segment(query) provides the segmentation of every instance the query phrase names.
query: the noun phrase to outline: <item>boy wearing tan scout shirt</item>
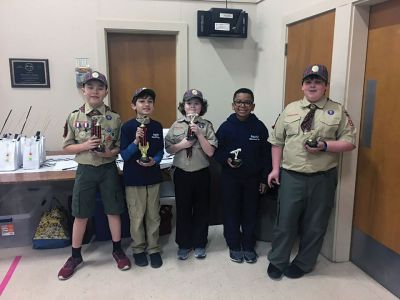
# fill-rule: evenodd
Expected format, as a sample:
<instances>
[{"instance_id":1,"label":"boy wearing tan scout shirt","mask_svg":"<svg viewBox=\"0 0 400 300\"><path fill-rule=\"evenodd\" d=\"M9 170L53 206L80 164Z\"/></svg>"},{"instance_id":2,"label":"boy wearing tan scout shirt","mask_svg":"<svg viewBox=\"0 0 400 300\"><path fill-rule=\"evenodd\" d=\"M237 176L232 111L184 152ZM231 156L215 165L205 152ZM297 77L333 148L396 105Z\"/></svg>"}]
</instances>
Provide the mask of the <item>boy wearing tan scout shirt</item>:
<instances>
[{"instance_id":1,"label":"boy wearing tan scout shirt","mask_svg":"<svg viewBox=\"0 0 400 300\"><path fill-rule=\"evenodd\" d=\"M115 161L116 157L119 152L119 135L121 123L120 116L112 111L103 101L107 93L108 84L105 75L95 71L86 74L83 84L83 93L86 103L80 108L69 115L64 128L64 137L63 148L67 153L76 154L75 160L78 162L72 200L72 214L75 218L73 226L72 241L72 255L58 273L58 279L63 280L70 278L74 272L83 262L81 254L81 246L87 223L89 217L93 216L95 209L96 190L99 190L108 219L113 243L113 250L112 254L120 270L127 270L132 265L121 248L121 225L120 214L125 210L123 194Z\"/></svg>"},{"instance_id":2,"label":"boy wearing tan scout shirt","mask_svg":"<svg viewBox=\"0 0 400 300\"><path fill-rule=\"evenodd\" d=\"M272 159L273 169L268 177L268 185L280 184L278 200L279 208L273 235L272 248L268 255L270 263L267 272L271 279L279 279L283 274L290 278L299 278L313 269L322 246L323 240L327 227L331 210L334 204L334 199L337 182L337 166L340 152L350 151L355 148L356 131L349 116L342 105L333 101L325 96L328 82L328 72L326 67L322 65L309 65L304 72L302 82L303 99L289 104L278 118L269 140L272 145ZM297 255L293 261L289 263L291 251L298 232L300 232L300 241Z\"/></svg>"},{"instance_id":3,"label":"boy wearing tan scout shirt","mask_svg":"<svg viewBox=\"0 0 400 300\"><path fill-rule=\"evenodd\" d=\"M183 99L178 108L183 116L172 125L165 138L165 147L167 152L171 154L175 154L173 162L175 169L173 177L175 188L175 196L177 213L176 230L176 242L179 247L177 254L179 260L183 260L187 259L191 250L194 248L196 258L201 259L206 257L206 249L208 232L209 210L209 195L210 185L209 158L213 155L217 145L217 141L213 127L211 123L201 117L207 112L207 102L200 91L195 89L190 89L184 93Z\"/></svg>"}]
</instances>

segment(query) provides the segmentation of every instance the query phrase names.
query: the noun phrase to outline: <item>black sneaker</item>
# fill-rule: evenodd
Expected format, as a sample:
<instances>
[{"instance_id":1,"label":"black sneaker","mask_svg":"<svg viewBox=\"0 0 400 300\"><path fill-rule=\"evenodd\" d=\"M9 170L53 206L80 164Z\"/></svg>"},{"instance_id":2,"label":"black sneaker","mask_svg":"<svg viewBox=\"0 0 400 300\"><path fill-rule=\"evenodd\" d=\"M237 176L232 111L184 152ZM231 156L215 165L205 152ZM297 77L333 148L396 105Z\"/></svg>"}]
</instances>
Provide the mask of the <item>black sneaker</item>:
<instances>
[{"instance_id":1,"label":"black sneaker","mask_svg":"<svg viewBox=\"0 0 400 300\"><path fill-rule=\"evenodd\" d=\"M271 279L276 280L280 279L282 276L283 272L271 263L270 263L268 267L267 272L268 275Z\"/></svg>"},{"instance_id":2,"label":"black sneaker","mask_svg":"<svg viewBox=\"0 0 400 300\"><path fill-rule=\"evenodd\" d=\"M160 268L162 266L163 262L161 256L159 252L155 253L153 253L149 255L150 257L151 267L156 268Z\"/></svg>"},{"instance_id":3,"label":"black sneaker","mask_svg":"<svg viewBox=\"0 0 400 300\"><path fill-rule=\"evenodd\" d=\"M243 252L240 250L230 250L230 259L234 262L239 263L243 263Z\"/></svg>"},{"instance_id":4,"label":"black sneaker","mask_svg":"<svg viewBox=\"0 0 400 300\"><path fill-rule=\"evenodd\" d=\"M255 251L253 250L249 250L251 251L244 251L243 253L244 259L246 263L256 263L257 261L257 255Z\"/></svg>"},{"instance_id":5,"label":"black sneaker","mask_svg":"<svg viewBox=\"0 0 400 300\"><path fill-rule=\"evenodd\" d=\"M138 266L143 267L148 265L148 262L146 254L143 252L141 253L133 254L134 260L136 265Z\"/></svg>"},{"instance_id":6,"label":"black sneaker","mask_svg":"<svg viewBox=\"0 0 400 300\"><path fill-rule=\"evenodd\" d=\"M294 264L292 264L284 270L284 275L289 278L295 279L303 277L306 272L305 272L300 268L296 265Z\"/></svg>"}]
</instances>

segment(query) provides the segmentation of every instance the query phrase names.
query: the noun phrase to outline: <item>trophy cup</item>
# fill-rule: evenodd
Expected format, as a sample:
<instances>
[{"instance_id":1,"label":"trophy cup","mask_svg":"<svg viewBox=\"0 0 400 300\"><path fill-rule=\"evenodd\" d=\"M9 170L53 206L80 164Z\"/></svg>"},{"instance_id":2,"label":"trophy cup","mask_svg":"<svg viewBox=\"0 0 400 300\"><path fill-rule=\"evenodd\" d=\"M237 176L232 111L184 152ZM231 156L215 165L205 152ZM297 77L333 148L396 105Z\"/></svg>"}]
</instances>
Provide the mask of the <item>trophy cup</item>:
<instances>
[{"instance_id":1,"label":"trophy cup","mask_svg":"<svg viewBox=\"0 0 400 300\"><path fill-rule=\"evenodd\" d=\"M147 140L146 133L147 135L147 128L145 124L144 125L146 118L144 118L141 122L140 128L142 128L143 132L143 137L140 138L138 147L141 153L141 157L140 157L139 161L143 163L147 163L150 162L150 158L148 157L147 152L149 148L149 143Z\"/></svg>"},{"instance_id":2,"label":"trophy cup","mask_svg":"<svg viewBox=\"0 0 400 300\"><path fill-rule=\"evenodd\" d=\"M99 122L99 119L95 118L97 119L92 119L91 136L95 136L100 139L102 140L102 128ZM105 152L105 147L103 143L101 143L96 147L91 150L95 151L100 152Z\"/></svg>"},{"instance_id":3,"label":"trophy cup","mask_svg":"<svg viewBox=\"0 0 400 300\"><path fill-rule=\"evenodd\" d=\"M191 126L192 124L193 126L195 118L199 115L196 113L190 113L192 114L188 114L187 116L190 120L189 127L187 135L187 140L192 140L196 139L196 135L195 134L191 129L190 124Z\"/></svg>"},{"instance_id":4,"label":"trophy cup","mask_svg":"<svg viewBox=\"0 0 400 300\"><path fill-rule=\"evenodd\" d=\"M232 156L232 160L231 164L235 167L240 167L242 164L242 159L238 158L239 153L241 152L241 148L237 148L239 149L232 150L230 153L233 157Z\"/></svg>"}]
</instances>

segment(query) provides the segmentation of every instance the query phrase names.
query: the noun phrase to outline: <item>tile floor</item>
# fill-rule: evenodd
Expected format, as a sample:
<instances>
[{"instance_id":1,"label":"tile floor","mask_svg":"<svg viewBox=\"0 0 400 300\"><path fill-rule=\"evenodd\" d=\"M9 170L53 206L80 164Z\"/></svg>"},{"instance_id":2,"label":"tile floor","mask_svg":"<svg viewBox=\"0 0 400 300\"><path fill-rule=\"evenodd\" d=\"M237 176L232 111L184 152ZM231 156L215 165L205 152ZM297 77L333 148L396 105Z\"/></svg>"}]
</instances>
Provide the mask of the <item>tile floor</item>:
<instances>
[{"instance_id":1,"label":"tile floor","mask_svg":"<svg viewBox=\"0 0 400 300\"><path fill-rule=\"evenodd\" d=\"M162 237L164 265L159 269L133 266L131 270L123 272L118 270L111 256L111 242L94 242L83 247L84 266L67 281L58 281L56 274L70 254L70 248L51 250L34 250L28 247L20 248L0 249L0 281L5 276L15 256L21 255L22 258L8 284L1 295L1 300L16 299L75 299L192 299L260 299L289 300L293 299L322 300L338 299L349 300L357 299L368 300L384 299L388 300L397 298L351 263L332 263L320 256L315 271L298 280L284 278L279 281L272 281L266 276L267 254L271 243L259 242L256 249L260 256L256 264L238 264L230 261L222 234L222 226L211 226L209 233L209 243L207 259L201 260L195 259L192 254L187 261L177 261L176 256L176 246L172 235ZM129 239L123 241L124 248L129 248Z\"/></svg>"}]
</instances>

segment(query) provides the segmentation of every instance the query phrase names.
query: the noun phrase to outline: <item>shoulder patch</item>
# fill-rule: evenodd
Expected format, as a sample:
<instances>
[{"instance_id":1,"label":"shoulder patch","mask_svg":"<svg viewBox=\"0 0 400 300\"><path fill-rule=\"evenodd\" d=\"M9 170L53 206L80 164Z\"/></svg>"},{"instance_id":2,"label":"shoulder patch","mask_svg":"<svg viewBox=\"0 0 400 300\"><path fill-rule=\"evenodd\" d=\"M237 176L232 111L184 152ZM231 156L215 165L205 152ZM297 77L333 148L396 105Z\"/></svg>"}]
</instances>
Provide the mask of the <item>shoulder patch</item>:
<instances>
[{"instance_id":1,"label":"shoulder patch","mask_svg":"<svg viewBox=\"0 0 400 300\"><path fill-rule=\"evenodd\" d=\"M346 109L345 111L344 109L344 112L348 119L348 122L349 126L354 127L354 123L353 123L349 114Z\"/></svg>"}]
</instances>

